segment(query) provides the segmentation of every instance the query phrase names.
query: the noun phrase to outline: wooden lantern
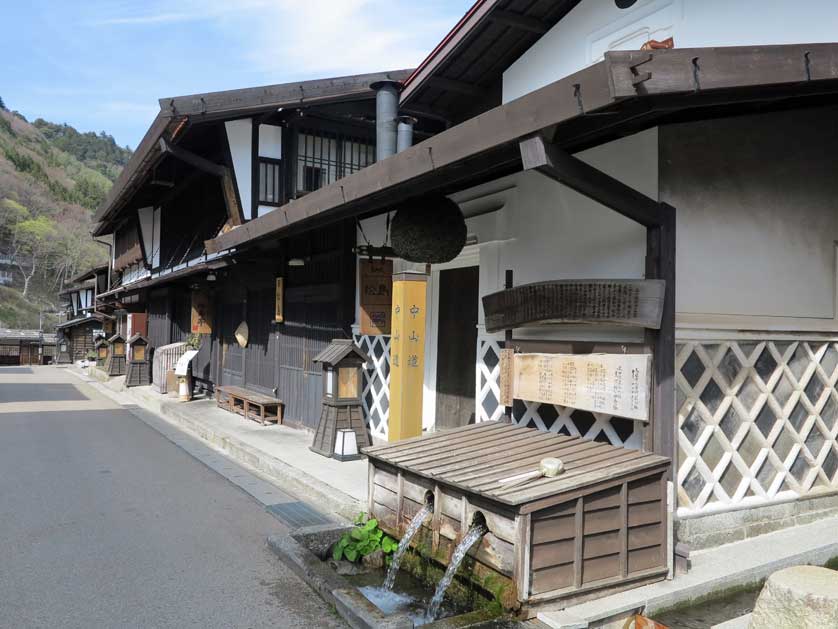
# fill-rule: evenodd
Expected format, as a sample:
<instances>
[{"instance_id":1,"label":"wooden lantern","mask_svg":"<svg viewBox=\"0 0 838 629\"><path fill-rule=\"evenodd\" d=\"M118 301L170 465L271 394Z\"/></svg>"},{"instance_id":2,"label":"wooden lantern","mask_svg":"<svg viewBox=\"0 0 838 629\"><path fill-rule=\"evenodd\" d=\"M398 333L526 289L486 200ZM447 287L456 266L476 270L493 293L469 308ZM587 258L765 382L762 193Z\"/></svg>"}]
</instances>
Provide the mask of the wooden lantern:
<instances>
[{"instance_id":1,"label":"wooden lantern","mask_svg":"<svg viewBox=\"0 0 838 629\"><path fill-rule=\"evenodd\" d=\"M322 455L340 460L350 460L360 458L360 448L371 445L362 414L363 368L369 357L350 339L334 339L330 345L314 358L314 362L322 364L323 374L323 395L321 416L316 429L313 443L310 449ZM348 450L343 447L336 451L336 443L339 431L353 431L355 439L355 447ZM342 434L342 443L346 443L346 435Z\"/></svg>"},{"instance_id":2,"label":"wooden lantern","mask_svg":"<svg viewBox=\"0 0 838 629\"><path fill-rule=\"evenodd\" d=\"M105 363L105 370L108 376L119 376L125 374L126 366L126 345L124 337L118 333L110 337L107 342L109 347L108 356Z\"/></svg>"},{"instance_id":3,"label":"wooden lantern","mask_svg":"<svg viewBox=\"0 0 838 629\"><path fill-rule=\"evenodd\" d=\"M151 366L149 340L139 333L132 336L129 340L129 356L127 361L126 376L126 387L139 386L151 385Z\"/></svg>"},{"instance_id":4,"label":"wooden lantern","mask_svg":"<svg viewBox=\"0 0 838 629\"><path fill-rule=\"evenodd\" d=\"M96 353L96 367L105 367L109 353L109 345L107 340L103 337L101 337L96 342L94 346Z\"/></svg>"}]
</instances>

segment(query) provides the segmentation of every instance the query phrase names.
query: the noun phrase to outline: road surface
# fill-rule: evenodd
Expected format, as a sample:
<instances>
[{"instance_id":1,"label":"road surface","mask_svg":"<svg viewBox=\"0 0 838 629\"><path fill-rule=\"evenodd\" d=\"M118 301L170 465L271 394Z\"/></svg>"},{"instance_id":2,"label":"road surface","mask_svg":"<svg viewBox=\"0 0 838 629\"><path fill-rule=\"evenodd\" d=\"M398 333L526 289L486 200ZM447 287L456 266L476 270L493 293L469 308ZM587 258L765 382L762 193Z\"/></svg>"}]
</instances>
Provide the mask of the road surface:
<instances>
[{"instance_id":1,"label":"road surface","mask_svg":"<svg viewBox=\"0 0 838 629\"><path fill-rule=\"evenodd\" d=\"M265 536L283 531L283 525L249 495L195 459L126 410L104 397L63 369L54 367L0 367L0 627L18 628L39 627L81 628L118 627L222 627L227 628L276 627L344 627L334 610L269 552Z\"/></svg>"}]
</instances>

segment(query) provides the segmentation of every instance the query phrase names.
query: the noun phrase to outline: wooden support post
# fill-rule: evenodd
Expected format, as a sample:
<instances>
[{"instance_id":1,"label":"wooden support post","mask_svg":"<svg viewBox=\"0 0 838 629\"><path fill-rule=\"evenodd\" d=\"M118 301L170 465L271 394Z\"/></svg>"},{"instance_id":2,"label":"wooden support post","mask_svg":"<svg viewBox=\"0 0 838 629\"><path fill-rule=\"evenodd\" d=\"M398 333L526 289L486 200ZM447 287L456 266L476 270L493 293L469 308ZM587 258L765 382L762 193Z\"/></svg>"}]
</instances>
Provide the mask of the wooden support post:
<instances>
[{"instance_id":1,"label":"wooden support post","mask_svg":"<svg viewBox=\"0 0 838 629\"><path fill-rule=\"evenodd\" d=\"M505 332L504 349L507 350L513 349L513 329L506 329ZM513 287L513 270L508 268L505 272L505 283L504 288L508 290ZM513 408L511 404L505 407L504 414L506 423L513 423Z\"/></svg>"},{"instance_id":2,"label":"wooden support post","mask_svg":"<svg viewBox=\"0 0 838 629\"><path fill-rule=\"evenodd\" d=\"M538 133L520 141L521 156L524 169L534 169L615 211L645 226L647 230L646 279L665 279L665 293L660 329L646 331L646 343L654 350L654 362L652 380L652 420L644 438L644 449L672 458L671 474L677 466L675 401L675 259L676 235L675 208L651 198L564 151L548 141Z\"/></svg>"},{"instance_id":3,"label":"wooden support post","mask_svg":"<svg viewBox=\"0 0 838 629\"><path fill-rule=\"evenodd\" d=\"M652 422L644 438L644 449L672 458L673 463L670 469L670 479L677 466L675 390L675 328L676 232L675 209L664 203L660 203L663 219L661 226L647 228L646 279L664 279L666 284L660 330L646 330L646 344L653 348L654 358L652 381Z\"/></svg>"}]
</instances>

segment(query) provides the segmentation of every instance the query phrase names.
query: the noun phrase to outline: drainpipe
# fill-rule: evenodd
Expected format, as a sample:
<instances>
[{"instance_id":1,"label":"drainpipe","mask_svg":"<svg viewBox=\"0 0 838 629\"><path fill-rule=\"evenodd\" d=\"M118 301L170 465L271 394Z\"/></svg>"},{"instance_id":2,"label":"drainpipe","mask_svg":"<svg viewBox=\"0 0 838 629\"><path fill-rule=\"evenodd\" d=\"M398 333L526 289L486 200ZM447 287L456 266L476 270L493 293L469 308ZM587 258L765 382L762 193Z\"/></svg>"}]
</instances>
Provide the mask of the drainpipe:
<instances>
[{"instance_id":1,"label":"drainpipe","mask_svg":"<svg viewBox=\"0 0 838 629\"><path fill-rule=\"evenodd\" d=\"M413 129L417 119L411 116L398 116L397 139L397 146L396 153L401 152L413 145Z\"/></svg>"},{"instance_id":2,"label":"drainpipe","mask_svg":"<svg viewBox=\"0 0 838 629\"><path fill-rule=\"evenodd\" d=\"M396 153L397 143L398 95L401 84L395 81L386 80L373 83L370 87L376 91L376 161L380 161Z\"/></svg>"}]
</instances>

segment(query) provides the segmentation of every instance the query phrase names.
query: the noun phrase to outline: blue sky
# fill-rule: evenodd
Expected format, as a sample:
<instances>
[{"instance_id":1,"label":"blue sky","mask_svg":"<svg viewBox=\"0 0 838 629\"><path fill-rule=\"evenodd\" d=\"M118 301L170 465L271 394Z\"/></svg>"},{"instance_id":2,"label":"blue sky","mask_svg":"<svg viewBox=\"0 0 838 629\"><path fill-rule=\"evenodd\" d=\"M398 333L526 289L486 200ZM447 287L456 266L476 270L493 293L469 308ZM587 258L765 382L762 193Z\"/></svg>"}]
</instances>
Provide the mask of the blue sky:
<instances>
[{"instance_id":1,"label":"blue sky","mask_svg":"<svg viewBox=\"0 0 838 629\"><path fill-rule=\"evenodd\" d=\"M416 66L467 10L474 0L129 0L64 0L16 2L5 0L0 9L5 26L0 37L0 94L9 108L18 110L31 120L40 117L55 122L66 122L82 130L104 130L113 135L119 144L135 147L158 110L157 98L169 96Z\"/></svg>"}]
</instances>

